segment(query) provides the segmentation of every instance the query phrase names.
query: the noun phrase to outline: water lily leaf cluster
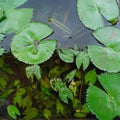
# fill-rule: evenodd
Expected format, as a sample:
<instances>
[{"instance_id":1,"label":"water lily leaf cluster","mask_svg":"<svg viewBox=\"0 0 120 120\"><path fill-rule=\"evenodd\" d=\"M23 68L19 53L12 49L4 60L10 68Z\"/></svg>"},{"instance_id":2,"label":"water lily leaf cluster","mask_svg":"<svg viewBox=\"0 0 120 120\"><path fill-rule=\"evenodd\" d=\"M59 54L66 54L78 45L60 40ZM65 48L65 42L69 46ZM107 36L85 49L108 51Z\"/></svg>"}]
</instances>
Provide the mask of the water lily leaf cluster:
<instances>
[{"instance_id":1,"label":"water lily leaf cluster","mask_svg":"<svg viewBox=\"0 0 120 120\"><path fill-rule=\"evenodd\" d=\"M86 0L78 0L77 3L77 7L78 15L83 24L87 27L91 29L95 30L99 28L104 26L103 17L101 16L104 16L107 20L108 21L112 23L113 23L117 22L119 15L119 10L117 4L118 3L114 0L109 0L111 1L105 0L88 0L90 1Z\"/></svg>"},{"instance_id":2,"label":"water lily leaf cluster","mask_svg":"<svg viewBox=\"0 0 120 120\"><path fill-rule=\"evenodd\" d=\"M110 73L104 73L106 74L102 74L98 76L98 79L101 84L103 87L105 91L102 90L94 85L91 84L87 91L87 102L90 109L97 117L100 120L113 120L114 117L115 119L115 117L120 115L120 96L119 98L120 92L120 86L119 88L120 82L120 74Z\"/></svg>"}]
</instances>

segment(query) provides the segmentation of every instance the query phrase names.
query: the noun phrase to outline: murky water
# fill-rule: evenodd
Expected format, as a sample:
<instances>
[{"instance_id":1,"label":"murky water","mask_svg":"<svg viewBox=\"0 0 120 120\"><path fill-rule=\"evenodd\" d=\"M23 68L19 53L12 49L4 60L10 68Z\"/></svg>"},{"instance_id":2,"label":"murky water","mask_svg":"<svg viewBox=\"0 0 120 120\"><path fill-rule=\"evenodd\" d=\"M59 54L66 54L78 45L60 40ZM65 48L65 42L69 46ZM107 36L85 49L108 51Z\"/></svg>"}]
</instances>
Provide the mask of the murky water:
<instances>
[{"instance_id":1,"label":"murky water","mask_svg":"<svg viewBox=\"0 0 120 120\"><path fill-rule=\"evenodd\" d=\"M21 7L33 8L34 10L34 14L32 20L33 21L39 21L47 24L53 28L54 29L54 33L48 38L51 39L56 39L57 41L57 47L60 48L67 48L75 46L73 45L77 45L81 48L85 48L87 44L98 44L96 40L92 37L91 32L90 30L86 29L82 23L80 21L77 15L76 4L76 0L28 0L28 2L27 2L23 5ZM48 21L48 18L51 17L58 21L64 25L69 29L71 33L69 34L63 30L58 27L54 24ZM2 47L3 45L8 52L9 50L9 46L11 39L11 35L9 35L4 41L3 43L2 41Z\"/></svg>"}]
</instances>

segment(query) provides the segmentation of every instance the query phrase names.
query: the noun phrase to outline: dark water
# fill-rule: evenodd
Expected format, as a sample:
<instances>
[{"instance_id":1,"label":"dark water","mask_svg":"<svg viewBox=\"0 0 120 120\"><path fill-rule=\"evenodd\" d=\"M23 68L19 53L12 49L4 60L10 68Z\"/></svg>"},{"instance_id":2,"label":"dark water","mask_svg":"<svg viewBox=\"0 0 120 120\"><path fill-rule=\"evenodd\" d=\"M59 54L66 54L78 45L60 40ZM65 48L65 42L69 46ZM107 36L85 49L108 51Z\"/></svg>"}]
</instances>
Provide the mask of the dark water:
<instances>
[{"instance_id":1,"label":"dark water","mask_svg":"<svg viewBox=\"0 0 120 120\"><path fill-rule=\"evenodd\" d=\"M47 24L53 28L54 30L54 31L53 35L48 38L52 39L56 39L57 41L57 47L60 48L69 48L74 46L75 45L79 46L81 48L85 48L87 45L92 44L98 44L96 40L92 37L91 32L90 30L86 29L82 23L80 21L77 15L76 4L76 0L28 0L28 2L27 2L23 5L21 7L29 8L33 8L34 10L34 14L32 20L33 21L39 21ZM49 17L53 17L54 18L69 28L71 32L71 34L69 35L58 27L52 23L47 21ZM8 51L9 51L9 46L11 41L12 35L8 35L8 37L2 42L2 46Z\"/></svg>"}]
</instances>

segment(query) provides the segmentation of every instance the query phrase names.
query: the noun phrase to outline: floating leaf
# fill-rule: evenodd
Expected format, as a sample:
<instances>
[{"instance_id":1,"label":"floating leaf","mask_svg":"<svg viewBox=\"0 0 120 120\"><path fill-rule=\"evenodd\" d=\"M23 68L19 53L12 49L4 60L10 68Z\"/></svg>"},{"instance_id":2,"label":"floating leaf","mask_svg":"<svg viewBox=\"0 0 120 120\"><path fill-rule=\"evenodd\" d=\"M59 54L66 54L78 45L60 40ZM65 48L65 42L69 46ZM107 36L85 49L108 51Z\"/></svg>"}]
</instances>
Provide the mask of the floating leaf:
<instances>
[{"instance_id":1,"label":"floating leaf","mask_svg":"<svg viewBox=\"0 0 120 120\"><path fill-rule=\"evenodd\" d=\"M0 32L3 33L7 33L18 32L19 31L25 26L29 23L32 17L33 11L32 9L17 9L15 10L10 10L6 12L6 19L0 23L0 29L1 27Z\"/></svg>"},{"instance_id":2,"label":"floating leaf","mask_svg":"<svg viewBox=\"0 0 120 120\"><path fill-rule=\"evenodd\" d=\"M114 27L106 27L99 29L94 32L93 34L96 38L100 42L105 46L107 47L103 47L92 45L90 46L89 44L88 48L88 53L91 60L95 66L102 70L110 72L116 72L120 71L120 51L119 53L120 47L120 30Z\"/></svg>"},{"instance_id":3,"label":"floating leaf","mask_svg":"<svg viewBox=\"0 0 120 120\"><path fill-rule=\"evenodd\" d=\"M91 84L87 91L87 102L88 106L92 112L96 115L98 119L103 120L114 120L112 119L119 115L120 115L120 96L119 98L120 92L120 86L119 88L120 80L120 74L112 74L108 73L110 74L103 74L98 76L98 78L103 87L106 91L107 92L105 92Z\"/></svg>"},{"instance_id":4,"label":"floating leaf","mask_svg":"<svg viewBox=\"0 0 120 120\"><path fill-rule=\"evenodd\" d=\"M89 46L88 47L88 53L91 60L95 66L102 70L110 72L116 72L120 71L120 52L118 52L114 50L111 48L104 47L92 45L91 45Z\"/></svg>"},{"instance_id":5,"label":"floating leaf","mask_svg":"<svg viewBox=\"0 0 120 120\"><path fill-rule=\"evenodd\" d=\"M71 49L61 49L63 50L58 50L58 54L61 60L62 60L67 63L72 63L74 60L74 55Z\"/></svg>"},{"instance_id":6,"label":"floating leaf","mask_svg":"<svg viewBox=\"0 0 120 120\"><path fill-rule=\"evenodd\" d=\"M78 15L80 19L86 27L88 27L94 30L96 30L96 29L104 26L103 19L102 21L102 16L100 15L103 15L108 21L113 22L117 20L115 19L118 19L119 14L119 10L117 4L115 0L109 0L111 1L106 0L102 1L104 0L78 0L77 5L77 7Z\"/></svg>"},{"instance_id":7,"label":"floating leaf","mask_svg":"<svg viewBox=\"0 0 120 120\"><path fill-rule=\"evenodd\" d=\"M20 115L20 112L16 106L12 105L8 105L7 109L8 113L10 116L11 117L14 119L17 119L17 115Z\"/></svg>"},{"instance_id":8,"label":"floating leaf","mask_svg":"<svg viewBox=\"0 0 120 120\"><path fill-rule=\"evenodd\" d=\"M6 10L10 11L8 10L13 9L25 3L27 0L0 0L0 7L5 10Z\"/></svg>"},{"instance_id":9,"label":"floating leaf","mask_svg":"<svg viewBox=\"0 0 120 120\"><path fill-rule=\"evenodd\" d=\"M80 52L76 58L76 65L78 69L79 69L82 64L83 64L83 70L84 70L88 67L89 63L89 57L87 53L88 52L83 51L81 52Z\"/></svg>"},{"instance_id":10,"label":"floating leaf","mask_svg":"<svg viewBox=\"0 0 120 120\"><path fill-rule=\"evenodd\" d=\"M35 76L39 81L41 77L41 75L40 66L36 64L35 65L26 67L25 71L26 69L26 74L28 79L32 79L33 80L35 74Z\"/></svg>"},{"instance_id":11,"label":"floating leaf","mask_svg":"<svg viewBox=\"0 0 120 120\"><path fill-rule=\"evenodd\" d=\"M89 71L85 74L85 82L88 83L89 82L93 84L96 82L96 71L94 69Z\"/></svg>"},{"instance_id":12,"label":"floating leaf","mask_svg":"<svg viewBox=\"0 0 120 120\"><path fill-rule=\"evenodd\" d=\"M43 62L49 59L52 55L55 49L56 45L56 41L54 40L46 40L42 41L40 40L48 36L52 33L52 29L48 26L44 24L40 23L32 23L28 25L27 25L25 29L23 31L16 35L14 37L11 44L11 50L14 56L19 60L29 64L38 64Z\"/></svg>"},{"instance_id":13,"label":"floating leaf","mask_svg":"<svg viewBox=\"0 0 120 120\"><path fill-rule=\"evenodd\" d=\"M120 29L119 29L115 27L106 27L99 29L94 32L93 34L96 39L100 42L107 47L113 48L115 50L119 52L120 48Z\"/></svg>"}]
</instances>

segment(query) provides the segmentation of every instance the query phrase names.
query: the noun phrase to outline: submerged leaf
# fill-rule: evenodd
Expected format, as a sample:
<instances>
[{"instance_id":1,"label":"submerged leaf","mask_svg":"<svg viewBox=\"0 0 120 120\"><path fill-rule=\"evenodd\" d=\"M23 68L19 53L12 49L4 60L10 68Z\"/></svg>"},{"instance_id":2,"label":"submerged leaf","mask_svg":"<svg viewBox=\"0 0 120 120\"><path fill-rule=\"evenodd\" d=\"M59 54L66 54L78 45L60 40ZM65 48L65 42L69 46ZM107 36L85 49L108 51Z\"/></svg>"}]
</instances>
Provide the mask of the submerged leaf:
<instances>
[{"instance_id":1,"label":"submerged leaf","mask_svg":"<svg viewBox=\"0 0 120 120\"><path fill-rule=\"evenodd\" d=\"M31 120L36 117L38 113L38 109L36 108L27 108L24 112L25 117L22 119L27 120Z\"/></svg>"},{"instance_id":2,"label":"submerged leaf","mask_svg":"<svg viewBox=\"0 0 120 120\"><path fill-rule=\"evenodd\" d=\"M101 120L113 120L113 118L119 115L120 115L120 97L119 99L120 91L120 86L119 88L120 82L120 74L112 74L108 73L110 74L103 74L98 76L98 78L103 87L106 91L107 92L105 92L91 84L87 91L87 102L88 106L93 113Z\"/></svg>"},{"instance_id":3,"label":"submerged leaf","mask_svg":"<svg viewBox=\"0 0 120 120\"><path fill-rule=\"evenodd\" d=\"M54 40L45 40L43 41L42 39L48 36L52 33L52 29L48 26L44 24L40 23L32 23L28 25L27 25L25 29L23 31L16 35L14 37L11 44L11 50L14 56L19 60L29 64L38 64L43 62L49 59L52 55L55 49L56 45L56 41Z\"/></svg>"},{"instance_id":4,"label":"submerged leaf","mask_svg":"<svg viewBox=\"0 0 120 120\"><path fill-rule=\"evenodd\" d=\"M117 4L115 0L103 0L105 1L101 0L78 0L77 7L78 14L80 19L86 27L88 27L95 30L98 28L103 27L104 25L102 18L101 14L102 15L109 21L112 22L116 20L117 19L118 19L119 14L119 10Z\"/></svg>"}]
</instances>

